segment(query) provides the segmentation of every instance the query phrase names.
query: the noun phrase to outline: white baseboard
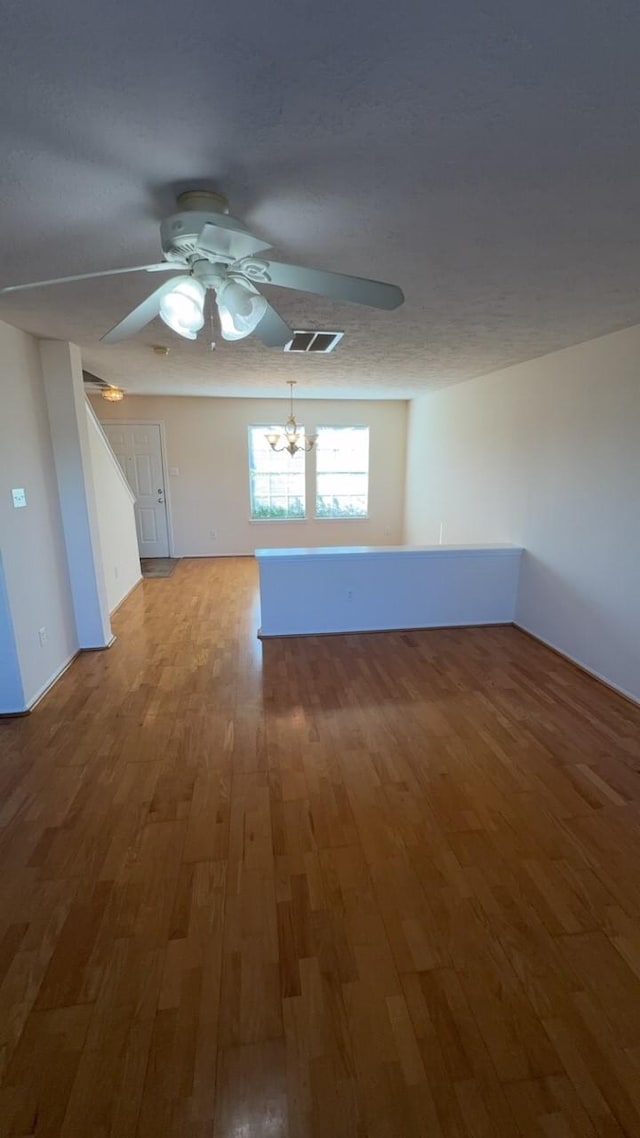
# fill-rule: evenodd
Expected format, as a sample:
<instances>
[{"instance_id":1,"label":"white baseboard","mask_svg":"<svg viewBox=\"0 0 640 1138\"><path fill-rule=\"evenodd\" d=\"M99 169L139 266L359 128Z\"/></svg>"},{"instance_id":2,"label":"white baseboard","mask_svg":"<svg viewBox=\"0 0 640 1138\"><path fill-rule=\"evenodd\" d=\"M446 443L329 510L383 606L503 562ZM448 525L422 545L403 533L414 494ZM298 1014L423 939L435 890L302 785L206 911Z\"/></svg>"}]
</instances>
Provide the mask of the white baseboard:
<instances>
[{"instance_id":1,"label":"white baseboard","mask_svg":"<svg viewBox=\"0 0 640 1138\"><path fill-rule=\"evenodd\" d=\"M581 670L611 690L620 695L635 705L640 707L640 700L636 695L614 683L607 677L587 666L578 658L570 654L551 641L541 636L523 624L513 621L514 626L553 651L576 666Z\"/></svg>"},{"instance_id":2,"label":"white baseboard","mask_svg":"<svg viewBox=\"0 0 640 1138\"><path fill-rule=\"evenodd\" d=\"M108 650L115 642L117 638L113 633L110 639L106 644L101 644L94 646L84 646L78 650L80 653L89 652L100 652Z\"/></svg>"},{"instance_id":3,"label":"white baseboard","mask_svg":"<svg viewBox=\"0 0 640 1138\"><path fill-rule=\"evenodd\" d=\"M80 649L76 649L35 694L25 707L23 711L17 714L26 714L31 712L40 701L67 670L80 653Z\"/></svg>"},{"instance_id":4,"label":"white baseboard","mask_svg":"<svg viewBox=\"0 0 640 1138\"><path fill-rule=\"evenodd\" d=\"M143 579L142 574L141 574L131 587L110 611L110 616L113 616L138 586Z\"/></svg>"},{"instance_id":5,"label":"white baseboard","mask_svg":"<svg viewBox=\"0 0 640 1138\"><path fill-rule=\"evenodd\" d=\"M58 681L82 652L103 651L111 647L117 638L113 635L107 645L81 648L74 650L61 666L50 676L23 708L14 711L3 713L3 716L9 717L26 715L30 713Z\"/></svg>"}]
</instances>

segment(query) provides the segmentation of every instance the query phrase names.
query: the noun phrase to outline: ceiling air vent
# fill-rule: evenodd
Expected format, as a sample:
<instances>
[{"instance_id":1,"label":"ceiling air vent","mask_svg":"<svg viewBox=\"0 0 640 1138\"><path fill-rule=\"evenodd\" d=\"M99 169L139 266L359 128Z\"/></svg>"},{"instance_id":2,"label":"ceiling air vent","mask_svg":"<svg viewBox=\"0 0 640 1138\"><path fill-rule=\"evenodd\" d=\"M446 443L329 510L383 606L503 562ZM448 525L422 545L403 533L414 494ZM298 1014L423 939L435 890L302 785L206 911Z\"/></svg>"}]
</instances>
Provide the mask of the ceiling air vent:
<instances>
[{"instance_id":1,"label":"ceiling air vent","mask_svg":"<svg viewBox=\"0 0 640 1138\"><path fill-rule=\"evenodd\" d=\"M317 353L326 354L334 350L343 337L344 332L295 330L292 339L284 348L284 352L307 353Z\"/></svg>"}]
</instances>

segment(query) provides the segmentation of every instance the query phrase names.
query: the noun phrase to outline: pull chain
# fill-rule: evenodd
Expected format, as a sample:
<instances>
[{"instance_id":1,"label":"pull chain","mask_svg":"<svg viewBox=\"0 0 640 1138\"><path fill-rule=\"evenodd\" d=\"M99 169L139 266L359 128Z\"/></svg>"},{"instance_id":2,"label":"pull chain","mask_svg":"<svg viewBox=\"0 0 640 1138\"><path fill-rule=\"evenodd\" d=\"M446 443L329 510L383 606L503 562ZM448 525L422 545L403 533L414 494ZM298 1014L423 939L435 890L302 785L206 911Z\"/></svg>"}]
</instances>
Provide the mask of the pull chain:
<instances>
[{"instance_id":1,"label":"pull chain","mask_svg":"<svg viewBox=\"0 0 640 1138\"><path fill-rule=\"evenodd\" d=\"M210 326L210 350L211 352L215 351L216 347L216 343L214 337L215 328L214 330L213 307L213 301L210 296L209 316Z\"/></svg>"}]
</instances>

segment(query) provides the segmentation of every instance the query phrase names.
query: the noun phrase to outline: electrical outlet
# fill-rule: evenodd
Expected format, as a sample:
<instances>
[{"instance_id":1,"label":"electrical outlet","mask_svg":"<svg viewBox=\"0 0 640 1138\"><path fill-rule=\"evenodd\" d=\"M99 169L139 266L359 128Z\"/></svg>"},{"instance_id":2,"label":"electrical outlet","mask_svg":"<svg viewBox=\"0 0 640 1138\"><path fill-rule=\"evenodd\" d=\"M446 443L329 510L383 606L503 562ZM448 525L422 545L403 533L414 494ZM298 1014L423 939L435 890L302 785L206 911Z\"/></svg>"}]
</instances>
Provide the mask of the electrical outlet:
<instances>
[{"instance_id":1,"label":"electrical outlet","mask_svg":"<svg viewBox=\"0 0 640 1138\"><path fill-rule=\"evenodd\" d=\"M353 591L350 589L348 589L346 594L346 598L348 601L352 601L353 597Z\"/></svg>"},{"instance_id":2,"label":"electrical outlet","mask_svg":"<svg viewBox=\"0 0 640 1138\"><path fill-rule=\"evenodd\" d=\"M11 491L12 495L13 505L15 509L26 507L26 496L24 488L16 488Z\"/></svg>"},{"instance_id":3,"label":"electrical outlet","mask_svg":"<svg viewBox=\"0 0 640 1138\"><path fill-rule=\"evenodd\" d=\"M46 646L48 637L47 636L47 630L44 626L38 630L38 634L40 646L44 648Z\"/></svg>"},{"instance_id":4,"label":"electrical outlet","mask_svg":"<svg viewBox=\"0 0 640 1138\"><path fill-rule=\"evenodd\" d=\"M211 530L210 531L210 537L213 541L217 539L217 530L213 529Z\"/></svg>"}]
</instances>

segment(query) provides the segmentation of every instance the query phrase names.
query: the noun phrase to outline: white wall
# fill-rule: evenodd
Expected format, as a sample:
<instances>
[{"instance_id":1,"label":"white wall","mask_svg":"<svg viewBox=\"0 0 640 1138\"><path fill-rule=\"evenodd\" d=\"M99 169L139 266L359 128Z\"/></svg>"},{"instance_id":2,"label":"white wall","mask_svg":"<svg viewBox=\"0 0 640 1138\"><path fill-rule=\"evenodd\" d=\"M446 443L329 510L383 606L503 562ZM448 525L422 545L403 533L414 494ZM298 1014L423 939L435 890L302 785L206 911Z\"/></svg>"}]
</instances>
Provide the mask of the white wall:
<instances>
[{"instance_id":1,"label":"white wall","mask_svg":"<svg viewBox=\"0 0 640 1138\"><path fill-rule=\"evenodd\" d=\"M510 541L525 547L516 622L623 691L640 700L640 327L636 327L416 399L410 409L407 457L406 542L437 543L442 522L445 543Z\"/></svg>"},{"instance_id":2,"label":"white wall","mask_svg":"<svg viewBox=\"0 0 640 1138\"><path fill-rule=\"evenodd\" d=\"M25 707L24 694L20 667L3 567L2 558L0 555L0 713L6 714L21 713Z\"/></svg>"},{"instance_id":3,"label":"white wall","mask_svg":"<svg viewBox=\"0 0 640 1138\"><path fill-rule=\"evenodd\" d=\"M266 637L510 623L515 619L521 550L511 545L476 546L464 548L446 546L347 548L334 549L260 550L256 552L260 573L261 636Z\"/></svg>"},{"instance_id":4,"label":"white wall","mask_svg":"<svg viewBox=\"0 0 640 1138\"><path fill-rule=\"evenodd\" d=\"M31 336L0 322L0 550L4 571L4 585L11 610L13 629L21 673L25 707L29 706L76 652L77 644L45 397L37 343ZM28 507L13 509L11 488L25 488ZM46 630L46 643L41 647L38 633L43 626ZM5 705L0 690L0 711L17 710Z\"/></svg>"},{"instance_id":5,"label":"white wall","mask_svg":"<svg viewBox=\"0 0 640 1138\"><path fill-rule=\"evenodd\" d=\"M161 421L165 423L169 467L179 468L179 475L168 478L172 518L175 556L209 556L253 553L257 547L396 544L402 540L404 497L406 402L296 400L295 413L309 433L318 425L368 425L370 429L370 470L369 519L357 521L338 521L256 522L249 521L248 424L283 424L288 414L288 399L263 400L180 397L129 397L119 404L110 404L98 397L91 401L100 420L136 420ZM313 510L313 500L307 502L308 514ZM309 494L313 485L307 480Z\"/></svg>"},{"instance_id":6,"label":"white wall","mask_svg":"<svg viewBox=\"0 0 640 1138\"><path fill-rule=\"evenodd\" d=\"M89 435L80 351L76 345L57 340L40 340L39 349L53 453L77 637L81 649L103 649L112 642L112 637L100 546L96 496L90 454Z\"/></svg>"},{"instance_id":7,"label":"white wall","mask_svg":"<svg viewBox=\"0 0 640 1138\"><path fill-rule=\"evenodd\" d=\"M134 497L91 406L87 403L90 454L96 498L99 538L109 613L113 612L141 578L140 563L134 513Z\"/></svg>"}]
</instances>

